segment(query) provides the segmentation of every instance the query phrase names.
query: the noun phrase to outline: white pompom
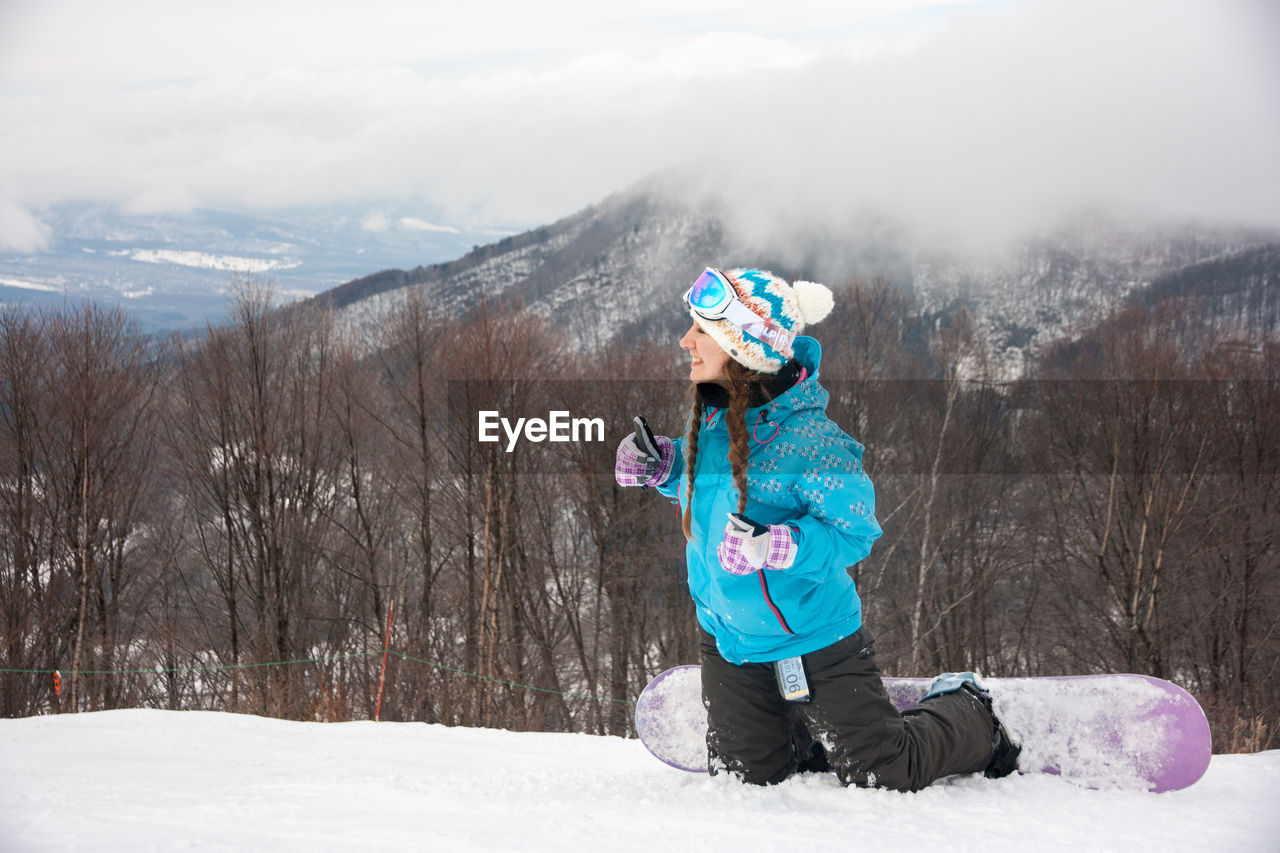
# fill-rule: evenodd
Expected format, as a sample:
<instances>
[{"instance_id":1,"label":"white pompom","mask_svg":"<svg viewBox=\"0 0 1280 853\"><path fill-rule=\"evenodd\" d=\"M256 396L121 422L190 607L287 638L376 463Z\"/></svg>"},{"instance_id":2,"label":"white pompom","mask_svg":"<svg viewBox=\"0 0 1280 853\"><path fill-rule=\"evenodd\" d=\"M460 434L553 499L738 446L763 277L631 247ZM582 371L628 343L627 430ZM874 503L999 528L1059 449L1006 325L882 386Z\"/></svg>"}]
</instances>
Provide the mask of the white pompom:
<instances>
[{"instance_id":1,"label":"white pompom","mask_svg":"<svg viewBox=\"0 0 1280 853\"><path fill-rule=\"evenodd\" d=\"M793 287L795 293L800 314L806 325L820 322L830 313L834 305L834 300L832 292L826 285L802 280L794 282Z\"/></svg>"}]
</instances>

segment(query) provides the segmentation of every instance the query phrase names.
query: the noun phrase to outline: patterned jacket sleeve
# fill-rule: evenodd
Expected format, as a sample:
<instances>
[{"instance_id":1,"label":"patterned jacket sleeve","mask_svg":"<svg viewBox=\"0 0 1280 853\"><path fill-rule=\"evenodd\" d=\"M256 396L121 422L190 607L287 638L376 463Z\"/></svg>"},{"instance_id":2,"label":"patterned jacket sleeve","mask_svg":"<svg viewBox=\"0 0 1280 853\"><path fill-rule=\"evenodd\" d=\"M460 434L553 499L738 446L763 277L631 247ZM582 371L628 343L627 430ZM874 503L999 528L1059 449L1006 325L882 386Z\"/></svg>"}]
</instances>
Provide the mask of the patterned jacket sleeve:
<instances>
[{"instance_id":1,"label":"patterned jacket sleeve","mask_svg":"<svg viewBox=\"0 0 1280 853\"><path fill-rule=\"evenodd\" d=\"M787 523L792 527L797 544L796 562L789 571L821 575L834 566L844 570L869 556L873 542L883 533L875 517L874 487L862 464L863 447L845 434L834 423L824 419L817 441L805 441L795 454L800 467L795 484L799 500L805 511L801 517Z\"/></svg>"}]
</instances>

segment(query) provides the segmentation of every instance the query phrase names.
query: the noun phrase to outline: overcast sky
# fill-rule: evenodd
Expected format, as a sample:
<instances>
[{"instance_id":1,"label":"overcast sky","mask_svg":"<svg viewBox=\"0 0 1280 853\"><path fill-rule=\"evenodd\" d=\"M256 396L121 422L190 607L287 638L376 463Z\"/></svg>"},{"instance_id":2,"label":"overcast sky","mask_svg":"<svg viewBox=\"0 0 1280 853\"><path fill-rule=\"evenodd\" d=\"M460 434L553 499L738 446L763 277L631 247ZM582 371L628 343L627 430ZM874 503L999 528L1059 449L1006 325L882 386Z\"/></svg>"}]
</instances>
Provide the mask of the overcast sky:
<instances>
[{"instance_id":1,"label":"overcast sky","mask_svg":"<svg viewBox=\"0 0 1280 853\"><path fill-rule=\"evenodd\" d=\"M0 0L0 248L33 250L48 237L39 216L48 204L71 199L109 200L139 212L402 199L428 207L447 224L528 225L552 221L656 171L679 165L739 191L744 203L819 217L857 207L883 209L934 225L980 222L1007 229L1074 206L1100 204L1148 215L1234 220L1280 227L1280 4L1272 0L1183 0L944 2L921 0L600 3L545 0L538 2L136 2Z\"/></svg>"}]
</instances>

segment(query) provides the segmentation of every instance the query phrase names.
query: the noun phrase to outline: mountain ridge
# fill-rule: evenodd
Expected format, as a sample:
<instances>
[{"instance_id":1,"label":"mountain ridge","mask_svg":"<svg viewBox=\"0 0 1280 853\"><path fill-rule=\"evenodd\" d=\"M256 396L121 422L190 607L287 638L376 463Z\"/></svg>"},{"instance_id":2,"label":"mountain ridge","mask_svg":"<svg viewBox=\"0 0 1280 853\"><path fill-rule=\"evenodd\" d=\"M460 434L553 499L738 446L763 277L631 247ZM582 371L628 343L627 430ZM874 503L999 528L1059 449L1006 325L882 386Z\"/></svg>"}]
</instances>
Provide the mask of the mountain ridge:
<instances>
[{"instance_id":1,"label":"mountain ridge","mask_svg":"<svg viewBox=\"0 0 1280 853\"><path fill-rule=\"evenodd\" d=\"M437 308L460 313L484 301L510 304L552 320L579 349L590 349L615 339L677 337L688 321L675 303L679 290L705 266L757 266L789 278L807 278L838 286L856 280L887 280L909 293L921 312L939 317L962 307L977 316L993 354L1012 376L1049 342L1089 324L1106 307L1123 300L1164 298L1208 285L1227 290L1234 271L1247 268L1252 276L1235 299L1251 309L1233 309L1236 325L1276 333L1280 325L1280 232L1223 226L1122 224L1095 213L1022 239L1003 251L967 255L950 250L922 247L906 230L866 218L837 226L827 223L806 232L802 241L749 239L716 200L679 201L655 182L643 182L555 222L475 249L457 260L409 270L387 270L348 283L315 297L332 305L356 329L372 330L416 288ZM1228 311L1226 301L1206 301L1207 310Z\"/></svg>"}]
</instances>

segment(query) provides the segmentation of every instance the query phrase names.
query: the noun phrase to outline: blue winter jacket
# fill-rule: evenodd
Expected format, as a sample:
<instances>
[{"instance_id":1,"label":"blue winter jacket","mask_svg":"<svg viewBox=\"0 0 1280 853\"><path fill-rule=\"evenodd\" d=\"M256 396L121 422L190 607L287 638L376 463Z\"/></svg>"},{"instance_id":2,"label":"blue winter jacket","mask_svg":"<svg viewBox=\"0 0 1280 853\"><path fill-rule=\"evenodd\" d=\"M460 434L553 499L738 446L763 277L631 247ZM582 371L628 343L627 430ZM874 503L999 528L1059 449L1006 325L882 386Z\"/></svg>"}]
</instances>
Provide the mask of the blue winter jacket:
<instances>
[{"instance_id":1,"label":"blue winter jacket","mask_svg":"<svg viewBox=\"0 0 1280 853\"><path fill-rule=\"evenodd\" d=\"M862 466L863 448L825 415L829 394L817 381L821 350L816 339L801 336L795 341L795 355L809 375L766 405L747 410L746 421L750 435L746 516L763 524L788 524L798 545L793 567L736 576L720 567L716 549L722 541L728 513L737 510L737 494L729 461L729 438L724 409L707 407L698 440L691 520L693 539L687 545L688 580L701 626L716 638L720 654L732 663L767 662L816 651L850 635L862 625L861 608L855 585L846 569L865 558L882 531L875 517L873 486ZM658 491L677 499L682 513L688 500L685 464L679 461ZM684 438L674 439L678 459L683 460Z\"/></svg>"}]
</instances>

